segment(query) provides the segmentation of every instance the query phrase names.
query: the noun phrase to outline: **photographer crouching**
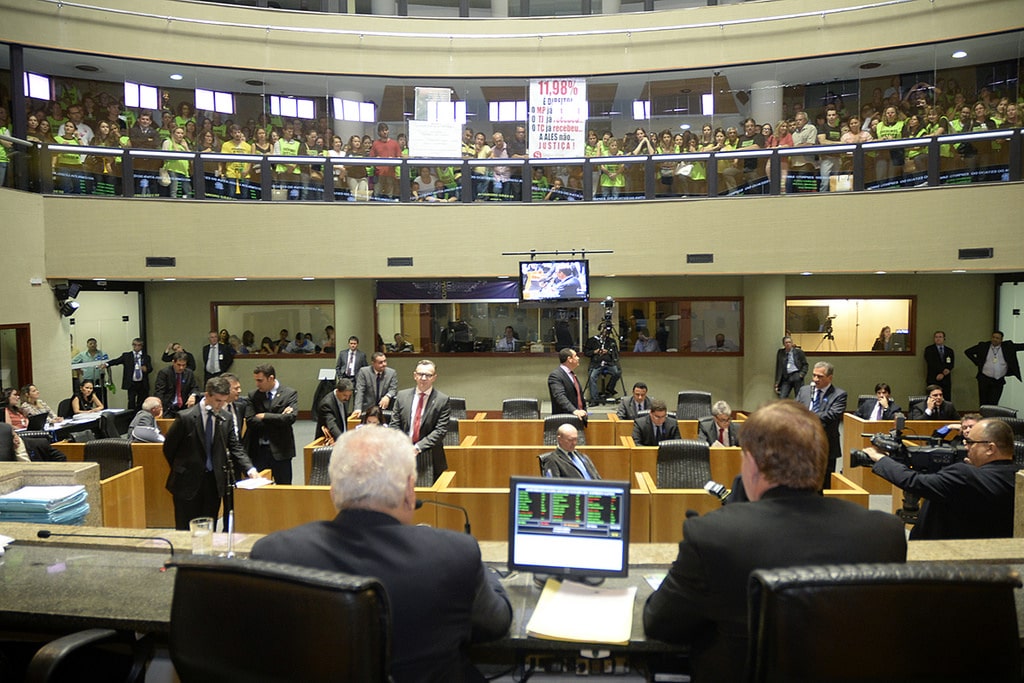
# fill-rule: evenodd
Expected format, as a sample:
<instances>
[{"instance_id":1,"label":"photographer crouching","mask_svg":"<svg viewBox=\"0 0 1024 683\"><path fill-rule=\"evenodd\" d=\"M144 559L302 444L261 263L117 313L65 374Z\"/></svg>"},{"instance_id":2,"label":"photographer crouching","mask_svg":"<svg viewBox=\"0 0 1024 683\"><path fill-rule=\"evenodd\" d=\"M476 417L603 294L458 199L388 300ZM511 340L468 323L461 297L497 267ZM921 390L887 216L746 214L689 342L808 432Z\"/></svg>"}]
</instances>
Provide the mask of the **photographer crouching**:
<instances>
[{"instance_id":1,"label":"photographer crouching","mask_svg":"<svg viewBox=\"0 0 1024 683\"><path fill-rule=\"evenodd\" d=\"M962 461L945 466L933 473L920 473L871 446L863 451L874 463L873 472L907 492L921 496L924 500L919 518L910 535L910 540L924 540L1013 537L1014 479L1017 467L1013 460L1013 432L1006 423L993 419L984 419L977 423L964 441L968 456Z\"/></svg>"}]
</instances>

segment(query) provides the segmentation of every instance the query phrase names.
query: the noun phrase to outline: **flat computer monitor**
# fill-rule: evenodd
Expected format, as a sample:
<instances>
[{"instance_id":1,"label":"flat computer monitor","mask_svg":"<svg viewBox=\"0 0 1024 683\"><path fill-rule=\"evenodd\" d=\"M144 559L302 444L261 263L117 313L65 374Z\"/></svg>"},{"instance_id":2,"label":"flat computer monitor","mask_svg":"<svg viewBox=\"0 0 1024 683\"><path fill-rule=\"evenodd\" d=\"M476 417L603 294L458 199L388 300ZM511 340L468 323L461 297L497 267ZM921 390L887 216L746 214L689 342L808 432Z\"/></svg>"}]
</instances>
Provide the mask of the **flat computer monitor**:
<instances>
[{"instance_id":1,"label":"flat computer monitor","mask_svg":"<svg viewBox=\"0 0 1024 683\"><path fill-rule=\"evenodd\" d=\"M526 571L566 578L615 577L628 577L629 519L630 486L627 481L618 481L527 477L512 477L510 481L508 552L508 566L510 570Z\"/></svg>"}]
</instances>

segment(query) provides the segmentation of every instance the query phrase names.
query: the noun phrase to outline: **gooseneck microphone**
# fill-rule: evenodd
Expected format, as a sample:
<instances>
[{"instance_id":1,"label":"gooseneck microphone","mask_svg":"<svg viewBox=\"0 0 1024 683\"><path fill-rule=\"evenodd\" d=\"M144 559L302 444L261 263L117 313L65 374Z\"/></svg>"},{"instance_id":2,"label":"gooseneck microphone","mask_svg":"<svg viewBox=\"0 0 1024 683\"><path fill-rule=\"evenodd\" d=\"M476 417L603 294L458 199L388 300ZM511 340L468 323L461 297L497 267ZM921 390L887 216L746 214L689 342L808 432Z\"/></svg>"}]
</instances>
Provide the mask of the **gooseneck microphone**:
<instances>
[{"instance_id":1,"label":"gooseneck microphone","mask_svg":"<svg viewBox=\"0 0 1024 683\"><path fill-rule=\"evenodd\" d=\"M419 509L425 504L430 504L438 506L461 511L463 513L465 520L464 529L466 534L471 535L471 528L469 519L468 510L464 507L452 504L440 502L435 500L423 499L417 499L415 505L415 509Z\"/></svg>"},{"instance_id":2,"label":"gooseneck microphone","mask_svg":"<svg viewBox=\"0 0 1024 683\"><path fill-rule=\"evenodd\" d=\"M122 539L139 541L142 540L153 540L165 542L169 547L172 558L175 552L172 542L168 539L163 537L145 536L112 535L104 534L66 533L54 532L43 529L36 532L39 539L46 539L52 536L57 536L77 538L93 538L116 539Z\"/></svg>"}]
</instances>

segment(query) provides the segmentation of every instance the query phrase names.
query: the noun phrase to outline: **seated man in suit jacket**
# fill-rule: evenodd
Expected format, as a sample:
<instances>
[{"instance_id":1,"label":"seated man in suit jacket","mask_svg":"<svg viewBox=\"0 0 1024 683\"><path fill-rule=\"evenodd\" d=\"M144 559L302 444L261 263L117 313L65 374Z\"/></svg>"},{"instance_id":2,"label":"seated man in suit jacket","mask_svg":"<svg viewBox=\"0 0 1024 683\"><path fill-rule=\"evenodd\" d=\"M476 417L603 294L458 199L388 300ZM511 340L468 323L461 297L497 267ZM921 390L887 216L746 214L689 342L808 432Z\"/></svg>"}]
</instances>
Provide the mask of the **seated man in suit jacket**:
<instances>
[{"instance_id":1,"label":"seated man in suit jacket","mask_svg":"<svg viewBox=\"0 0 1024 683\"><path fill-rule=\"evenodd\" d=\"M712 407L712 418L702 418L698 423L698 438L710 445L736 446L740 445L739 434L739 426L732 421L732 408L724 401L718 401Z\"/></svg>"},{"instance_id":2,"label":"seated man in suit jacket","mask_svg":"<svg viewBox=\"0 0 1024 683\"><path fill-rule=\"evenodd\" d=\"M144 400L140 411L134 416L129 425L128 430L129 441L134 443L138 442L149 443L163 443L166 439L157 426L156 419L161 417L163 413L161 399L151 396Z\"/></svg>"},{"instance_id":3,"label":"seated man in suit jacket","mask_svg":"<svg viewBox=\"0 0 1024 683\"><path fill-rule=\"evenodd\" d=\"M578 439L578 430L570 424L563 424L558 428L556 436L557 448L553 451L538 456L542 477L589 479L598 480L602 478L588 456L575 450Z\"/></svg>"},{"instance_id":4,"label":"seated man in suit jacket","mask_svg":"<svg viewBox=\"0 0 1024 683\"><path fill-rule=\"evenodd\" d=\"M677 421L667 415L667 405L662 399L655 399L651 401L649 414L640 417L635 420L632 437L636 445L649 446L657 446L661 441L681 438Z\"/></svg>"},{"instance_id":5,"label":"seated man in suit jacket","mask_svg":"<svg viewBox=\"0 0 1024 683\"><path fill-rule=\"evenodd\" d=\"M326 445L333 444L347 429L347 419L346 404L352 395L353 387L352 381L344 377L338 376L336 380L334 390L319 401L316 412L317 426L316 433L324 436Z\"/></svg>"},{"instance_id":6,"label":"seated man in suit jacket","mask_svg":"<svg viewBox=\"0 0 1024 683\"><path fill-rule=\"evenodd\" d=\"M690 657L695 681L743 681L748 646L747 586L751 571L805 564L883 562L905 562L907 546L902 523L893 514L868 510L847 501L824 497L819 493L829 459L828 440L818 417L792 401L775 401L755 411L743 426L742 471L743 488L750 502L727 505L702 516L686 518L677 557L659 588L647 599L642 618L647 637L691 646Z\"/></svg>"},{"instance_id":7,"label":"seated man in suit jacket","mask_svg":"<svg viewBox=\"0 0 1024 683\"><path fill-rule=\"evenodd\" d=\"M866 401L858 407L855 413L857 416L867 420L892 420L896 414L903 412L901 408L891 400L891 388L887 383L881 382L875 385L875 400Z\"/></svg>"},{"instance_id":8,"label":"seated man in suit jacket","mask_svg":"<svg viewBox=\"0 0 1024 683\"><path fill-rule=\"evenodd\" d=\"M648 390L647 385L643 382L637 382L633 385L632 394L621 399L616 409L616 413L619 418L623 420L636 420L639 412L644 410L651 411L651 399L647 398Z\"/></svg>"},{"instance_id":9,"label":"seated man in suit jacket","mask_svg":"<svg viewBox=\"0 0 1024 683\"><path fill-rule=\"evenodd\" d=\"M408 437L394 429L370 426L343 434L331 455L331 498L339 513L333 520L313 522L263 537L252 547L251 558L379 578L388 594L393 622L391 673L394 681L470 681L483 680L468 658L469 644L499 638L507 632L512 620L512 607L497 575L482 563L479 545L471 535L414 524L416 467L415 450Z\"/></svg>"},{"instance_id":10,"label":"seated man in suit jacket","mask_svg":"<svg viewBox=\"0 0 1024 683\"><path fill-rule=\"evenodd\" d=\"M412 440L417 454L424 453L431 461L434 481L447 469L444 441L450 417L449 396L433 388L437 376L436 365L431 360L420 360L414 371L416 387L398 392L390 425L408 434ZM421 464L421 468L425 470L425 463L418 459Z\"/></svg>"},{"instance_id":11,"label":"seated man in suit jacket","mask_svg":"<svg viewBox=\"0 0 1024 683\"><path fill-rule=\"evenodd\" d=\"M927 397L923 403L919 401L912 405L909 418L913 420L957 420L959 416L952 402L945 401L942 389L939 385L933 384L926 387Z\"/></svg>"}]
</instances>

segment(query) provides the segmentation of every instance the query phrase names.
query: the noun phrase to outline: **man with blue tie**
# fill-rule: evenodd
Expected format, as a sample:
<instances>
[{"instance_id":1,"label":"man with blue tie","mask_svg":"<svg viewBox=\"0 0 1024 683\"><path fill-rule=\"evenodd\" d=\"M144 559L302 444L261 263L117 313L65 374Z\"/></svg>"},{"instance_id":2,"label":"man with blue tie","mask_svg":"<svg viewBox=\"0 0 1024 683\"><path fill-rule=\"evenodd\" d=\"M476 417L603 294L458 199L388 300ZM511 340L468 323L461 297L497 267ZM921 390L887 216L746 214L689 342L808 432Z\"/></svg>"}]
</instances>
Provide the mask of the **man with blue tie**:
<instances>
[{"instance_id":1,"label":"man with blue tie","mask_svg":"<svg viewBox=\"0 0 1024 683\"><path fill-rule=\"evenodd\" d=\"M207 381L204 397L196 404L180 412L168 431L162 450L171 469L165 486L173 495L176 530L187 530L191 519L202 517L217 518L221 501L227 485L225 467L228 457L234 457L238 466L235 471L237 477L258 478L258 473L237 438L223 409L230 398L230 383L225 377L218 377Z\"/></svg>"},{"instance_id":2,"label":"man with blue tie","mask_svg":"<svg viewBox=\"0 0 1024 683\"><path fill-rule=\"evenodd\" d=\"M557 448L553 451L539 455L541 475L547 477L597 480L602 479L588 456L577 451L578 432L576 428L569 424L563 424L558 428L556 438Z\"/></svg>"},{"instance_id":3,"label":"man with blue tie","mask_svg":"<svg viewBox=\"0 0 1024 683\"><path fill-rule=\"evenodd\" d=\"M842 452L839 434L839 429L847 403L847 392L832 383L834 370L832 364L825 362L818 362L813 366L811 383L801 387L796 400L818 416L825 431L829 447L829 461L822 488L828 488L831 481L831 472L835 471L836 462L841 458Z\"/></svg>"}]
</instances>

